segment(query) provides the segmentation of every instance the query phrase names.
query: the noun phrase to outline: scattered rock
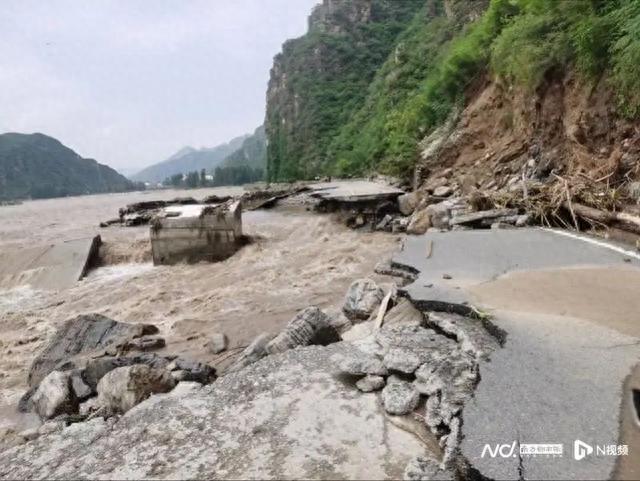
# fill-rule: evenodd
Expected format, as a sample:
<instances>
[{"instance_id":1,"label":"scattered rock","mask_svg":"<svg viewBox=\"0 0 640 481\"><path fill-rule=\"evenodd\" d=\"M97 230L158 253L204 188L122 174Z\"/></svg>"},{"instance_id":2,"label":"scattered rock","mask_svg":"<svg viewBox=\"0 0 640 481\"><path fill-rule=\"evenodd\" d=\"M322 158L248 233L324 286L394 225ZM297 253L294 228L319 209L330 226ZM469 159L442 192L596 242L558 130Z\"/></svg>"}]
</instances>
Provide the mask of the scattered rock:
<instances>
[{"instance_id":1,"label":"scattered rock","mask_svg":"<svg viewBox=\"0 0 640 481\"><path fill-rule=\"evenodd\" d=\"M265 346L268 353L273 354L281 352L301 346L314 345L327 345L341 340L340 335L331 323L331 319L321 310L318 307L312 306L306 308L298 313L289 323L284 330Z\"/></svg>"},{"instance_id":2,"label":"scattered rock","mask_svg":"<svg viewBox=\"0 0 640 481\"><path fill-rule=\"evenodd\" d=\"M218 354L226 350L228 345L228 340L226 335L222 333L216 333L208 337L209 341L205 345L208 351L213 354Z\"/></svg>"},{"instance_id":3,"label":"scattered rock","mask_svg":"<svg viewBox=\"0 0 640 481\"><path fill-rule=\"evenodd\" d=\"M152 336L146 336L128 341L122 346L122 350L127 351L132 350L145 352L146 351L155 350L163 348L166 344L165 339L160 337Z\"/></svg>"},{"instance_id":4,"label":"scattered rock","mask_svg":"<svg viewBox=\"0 0 640 481\"><path fill-rule=\"evenodd\" d=\"M393 266L389 260L384 260L377 263L373 271L378 274L399 277L406 280L413 281L417 278L416 274L404 269L397 267Z\"/></svg>"},{"instance_id":5,"label":"scattered rock","mask_svg":"<svg viewBox=\"0 0 640 481\"><path fill-rule=\"evenodd\" d=\"M454 205L452 201L447 200L439 203L429 205L426 210L430 218L430 226L440 229L448 230L450 225L451 210Z\"/></svg>"},{"instance_id":6,"label":"scattered rock","mask_svg":"<svg viewBox=\"0 0 640 481\"><path fill-rule=\"evenodd\" d=\"M177 370L182 372L179 376L179 381L193 381L202 384L210 384L216 377L216 372L214 368L206 364L181 358L176 358L173 362L176 371Z\"/></svg>"},{"instance_id":7,"label":"scattered rock","mask_svg":"<svg viewBox=\"0 0 640 481\"><path fill-rule=\"evenodd\" d=\"M453 191L451 187L447 185L443 185L443 186L436 187L433 192L434 197L447 197L451 195Z\"/></svg>"},{"instance_id":8,"label":"scattered rock","mask_svg":"<svg viewBox=\"0 0 640 481\"><path fill-rule=\"evenodd\" d=\"M397 217L392 220L391 225L391 232L393 233L397 233L406 232L409 222L409 218L401 217Z\"/></svg>"},{"instance_id":9,"label":"scattered rock","mask_svg":"<svg viewBox=\"0 0 640 481\"><path fill-rule=\"evenodd\" d=\"M419 394L412 384L393 375L388 378L387 383L382 392L382 399L384 407L387 413L394 415L404 415L410 413L417 407L419 400Z\"/></svg>"},{"instance_id":10,"label":"scattered rock","mask_svg":"<svg viewBox=\"0 0 640 481\"><path fill-rule=\"evenodd\" d=\"M361 391L366 393L376 391L383 388L385 385L385 379L381 376L372 375L368 375L356 382L356 387Z\"/></svg>"},{"instance_id":11,"label":"scattered rock","mask_svg":"<svg viewBox=\"0 0 640 481\"><path fill-rule=\"evenodd\" d=\"M341 310L330 315L329 314L330 321L329 321L336 331L341 335L350 330L353 326L352 322L348 319L344 313Z\"/></svg>"},{"instance_id":12,"label":"scattered rock","mask_svg":"<svg viewBox=\"0 0 640 481\"><path fill-rule=\"evenodd\" d=\"M393 220L393 218L390 214L386 214L382 219L376 226L375 229L381 231L390 231L391 229L391 224Z\"/></svg>"},{"instance_id":13,"label":"scattered rock","mask_svg":"<svg viewBox=\"0 0 640 481\"><path fill-rule=\"evenodd\" d=\"M398 208L401 214L408 216L412 214L415 210L419 202L419 195L415 192L414 192L401 195L397 198Z\"/></svg>"},{"instance_id":14,"label":"scattered rock","mask_svg":"<svg viewBox=\"0 0 640 481\"><path fill-rule=\"evenodd\" d=\"M452 278L452 276L450 274L444 273L442 276L443 279L447 280L451 280Z\"/></svg>"},{"instance_id":15,"label":"scattered rock","mask_svg":"<svg viewBox=\"0 0 640 481\"><path fill-rule=\"evenodd\" d=\"M411 216L408 224L406 228L406 233L414 235L420 235L424 234L431 225L431 219L430 214L428 208L423 208L425 209L416 210Z\"/></svg>"},{"instance_id":16,"label":"scattered rock","mask_svg":"<svg viewBox=\"0 0 640 481\"><path fill-rule=\"evenodd\" d=\"M399 348L393 348L384 356L383 363L388 370L393 371L398 371L407 374L413 374L416 369L421 365L422 362L419 356L408 350Z\"/></svg>"},{"instance_id":17,"label":"scattered rock","mask_svg":"<svg viewBox=\"0 0 640 481\"><path fill-rule=\"evenodd\" d=\"M84 380L80 371L75 370L71 372L71 387L75 396L79 402L81 402L93 395L93 390L87 384Z\"/></svg>"},{"instance_id":18,"label":"scattered rock","mask_svg":"<svg viewBox=\"0 0 640 481\"><path fill-rule=\"evenodd\" d=\"M70 414L77 411L78 402L71 387L71 372L52 371L40 383L37 389L31 399L31 404L38 415L43 419L49 419L62 414Z\"/></svg>"},{"instance_id":19,"label":"scattered rock","mask_svg":"<svg viewBox=\"0 0 640 481\"><path fill-rule=\"evenodd\" d=\"M349 375L362 376L371 375L380 376L384 376L388 374L388 372L381 360L364 353L359 353L342 359L340 363L340 371Z\"/></svg>"},{"instance_id":20,"label":"scattered rock","mask_svg":"<svg viewBox=\"0 0 640 481\"><path fill-rule=\"evenodd\" d=\"M366 320L378 307L384 297L384 292L372 279L360 279L352 283L349 287L343 307L343 311L348 318L353 321L360 320Z\"/></svg>"},{"instance_id":21,"label":"scattered rock","mask_svg":"<svg viewBox=\"0 0 640 481\"><path fill-rule=\"evenodd\" d=\"M60 364L72 360L74 356L104 349L108 346L123 343L147 334L155 334L159 331L155 326L146 324L130 324L119 322L98 314L87 314L69 320L57 331L54 337L44 350L36 357L31 366L28 377L28 383L30 387L37 385L44 377L54 369L58 369Z\"/></svg>"},{"instance_id":22,"label":"scattered rock","mask_svg":"<svg viewBox=\"0 0 640 481\"><path fill-rule=\"evenodd\" d=\"M165 393L171 390L176 384L170 374L165 370L154 369L144 364L116 368L105 375L98 384L98 405L111 414L126 412L152 394L159 393Z\"/></svg>"}]
</instances>

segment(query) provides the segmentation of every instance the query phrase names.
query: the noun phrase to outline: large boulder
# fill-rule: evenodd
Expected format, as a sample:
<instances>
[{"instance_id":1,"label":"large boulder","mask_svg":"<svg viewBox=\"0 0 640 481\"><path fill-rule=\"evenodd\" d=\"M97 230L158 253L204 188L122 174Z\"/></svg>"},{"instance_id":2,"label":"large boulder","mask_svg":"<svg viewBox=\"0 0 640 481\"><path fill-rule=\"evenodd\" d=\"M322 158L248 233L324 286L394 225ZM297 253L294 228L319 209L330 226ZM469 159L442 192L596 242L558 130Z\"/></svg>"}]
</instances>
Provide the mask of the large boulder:
<instances>
[{"instance_id":1,"label":"large boulder","mask_svg":"<svg viewBox=\"0 0 640 481\"><path fill-rule=\"evenodd\" d=\"M116 368L105 375L98 384L98 405L109 414L124 413L153 394L160 393L165 393L173 389L176 383L168 371L152 368L142 364Z\"/></svg>"},{"instance_id":2,"label":"large boulder","mask_svg":"<svg viewBox=\"0 0 640 481\"><path fill-rule=\"evenodd\" d=\"M420 200L418 195L415 191L407 194L400 195L397 200L398 204L398 209L403 215L408 216L412 214L416 208Z\"/></svg>"},{"instance_id":3,"label":"large boulder","mask_svg":"<svg viewBox=\"0 0 640 481\"><path fill-rule=\"evenodd\" d=\"M155 326L146 324L130 324L116 321L99 314L88 314L78 316L65 322L63 326L59 328L54 337L41 353L36 357L31 366L28 376L28 383L30 387L34 387L48 374L55 369L63 370L65 364L71 362L75 356L86 354L128 342L133 339L149 334L155 334L159 331Z\"/></svg>"},{"instance_id":4,"label":"large boulder","mask_svg":"<svg viewBox=\"0 0 640 481\"><path fill-rule=\"evenodd\" d=\"M426 233L427 229L431 226L430 214L426 207L422 209L417 210L412 214L409 220L406 230L408 234L416 235L420 235Z\"/></svg>"},{"instance_id":5,"label":"large boulder","mask_svg":"<svg viewBox=\"0 0 640 481\"><path fill-rule=\"evenodd\" d=\"M361 279L353 282L350 286L347 293L343 307L344 314L352 321L368 319L375 310L377 309L385 295L383 290L371 279Z\"/></svg>"},{"instance_id":6,"label":"large boulder","mask_svg":"<svg viewBox=\"0 0 640 481\"><path fill-rule=\"evenodd\" d=\"M316 345L327 345L341 340L340 335L336 328L332 325L332 321L330 317L317 307L312 306L304 309L297 314L289 323L282 332L275 337L266 347L269 354L273 354L285 351L299 346Z\"/></svg>"},{"instance_id":7,"label":"large boulder","mask_svg":"<svg viewBox=\"0 0 640 481\"><path fill-rule=\"evenodd\" d=\"M423 208L425 209L416 210L413 214L409 219L409 223L407 226L407 234L419 235L424 234L431 225L431 217L427 208Z\"/></svg>"},{"instance_id":8,"label":"large boulder","mask_svg":"<svg viewBox=\"0 0 640 481\"><path fill-rule=\"evenodd\" d=\"M71 372L53 371L46 376L39 385L31 399L31 404L35 412L44 420L49 419L62 414L70 414L77 411L78 401L71 386Z\"/></svg>"}]
</instances>

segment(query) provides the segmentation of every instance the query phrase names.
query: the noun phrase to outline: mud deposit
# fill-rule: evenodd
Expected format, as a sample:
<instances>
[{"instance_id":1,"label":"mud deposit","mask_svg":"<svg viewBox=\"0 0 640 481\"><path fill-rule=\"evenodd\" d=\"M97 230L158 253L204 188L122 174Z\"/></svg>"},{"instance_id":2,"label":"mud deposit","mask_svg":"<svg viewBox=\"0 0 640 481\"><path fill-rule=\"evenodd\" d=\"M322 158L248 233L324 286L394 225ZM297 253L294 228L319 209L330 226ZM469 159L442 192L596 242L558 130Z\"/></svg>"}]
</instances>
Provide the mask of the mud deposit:
<instances>
[{"instance_id":1,"label":"mud deposit","mask_svg":"<svg viewBox=\"0 0 640 481\"><path fill-rule=\"evenodd\" d=\"M62 291L37 291L26 286L0 292L0 329L3 334L0 344L0 427L10 422L6 414L8 407L15 404L26 387L26 374L31 361L63 321L78 314L96 312L120 321L153 323L159 327L172 352L219 365L229 362L227 358L262 332L275 332L284 326L297 311L311 304L326 308L338 308L349 284L356 278L372 275L375 263L394 250L398 237L387 234L355 232L333 221L331 217L298 210L255 211L243 214L244 231L256 240L228 260L220 263L153 267L149 260L148 228L96 227L100 221L115 216L119 207L135 201L190 195L198 199L212 193L226 194L230 189L207 189L196 191L172 191L91 196L30 202L21 205L0 208L0 249L9 249L87 236L100 233L104 243L102 251L103 266L93 271L73 288ZM229 337L229 351L215 357L204 348L210 334L223 332Z\"/></svg>"}]
</instances>

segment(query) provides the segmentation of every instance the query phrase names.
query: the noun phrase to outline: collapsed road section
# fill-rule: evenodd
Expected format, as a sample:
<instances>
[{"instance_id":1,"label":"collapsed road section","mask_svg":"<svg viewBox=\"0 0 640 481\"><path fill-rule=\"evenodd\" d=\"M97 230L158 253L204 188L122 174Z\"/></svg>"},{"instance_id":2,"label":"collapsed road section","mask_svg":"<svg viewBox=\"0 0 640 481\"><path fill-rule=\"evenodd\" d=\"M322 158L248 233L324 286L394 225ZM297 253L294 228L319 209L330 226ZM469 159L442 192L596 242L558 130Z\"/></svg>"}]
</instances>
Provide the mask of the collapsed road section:
<instances>
[{"instance_id":1,"label":"collapsed road section","mask_svg":"<svg viewBox=\"0 0 640 481\"><path fill-rule=\"evenodd\" d=\"M89 269L97 263L98 253L101 242L100 235L86 238L70 240L58 243L12 250L5 250L0 253L0 289L8 289L24 284L28 284L37 289L62 289L72 286L79 280L85 276Z\"/></svg>"},{"instance_id":2,"label":"collapsed road section","mask_svg":"<svg viewBox=\"0 0 640 481\"><path fill-rule=\"evenodd\" d=\"M621 422L632 409L633 394L624 382L640 359L640 306L637 295L616 296L616 292L630 293L629 288L600 282L606 273L614 271L624 284L640 285L640 255L603 242L564 233L539 229L463 231L408 237L403 250L393 258L392 265L410 270L417 277L403 292L421 309L472 311L472 302L492 314L491 322L504 333L503 346L491 355L490 362L479 361L480 379L472 399L467 401L462 412L460 453L472 469L488 479L607 479L613 477L620 461L618 456L593 454L578 460L573 450L577 440L592 446L617 446L626 442L621 433ZM517 284L537 305L522 309L499 296L473 295L490 291L493 283L501 283L503 290L518 276L534 273L529 282ZM544 303L554 298L552 291L536 298L549 282L566 272L570 273L576 293L557 293L565 302L559 307L545 308ZM527 456L518 450L524 444L552 444L564 446L560 456ZM618 312L618 316L596 316L569 302L573 295L581 303L590 301ZM626 313L629 322L622 326L617 318ZM497 451L496 447L513 445L517 448ZM506 299L517 293L506 290ZM638 446L627 446L630 453Z\"/></svg>"}]
</instances>

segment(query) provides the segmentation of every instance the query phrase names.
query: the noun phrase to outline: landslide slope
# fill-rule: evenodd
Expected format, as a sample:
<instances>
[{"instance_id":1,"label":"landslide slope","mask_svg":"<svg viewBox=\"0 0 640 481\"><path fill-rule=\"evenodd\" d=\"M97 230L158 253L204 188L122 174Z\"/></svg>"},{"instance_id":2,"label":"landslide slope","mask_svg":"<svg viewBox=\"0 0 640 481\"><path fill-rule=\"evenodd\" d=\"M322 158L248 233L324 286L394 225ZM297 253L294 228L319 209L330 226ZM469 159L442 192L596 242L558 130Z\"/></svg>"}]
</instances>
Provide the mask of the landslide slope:
<instances>
[{"instance_id":1,"label":"landslide slope","mask_svg":"<svg viewBox=\"0 0 640 481\"><path fill-rule=\"evenodd\" d=\"M588 174L587 182L605 180L615 187L631 184L639 175L640 123L640 3L633 0L558 2L554 0L492 0L484 2L467 2L452 0L422 0L413 16L389 45L387 57L354 96L341 96L337 115L323 117L307 107L310 94L325 86L343 82L348 70L329 71L318 62L311 67L295 61L300 52L289 48L275 62L268 98L267 123L269 177L275 179L312 176L317 174L358 175L380 172L416 180L416 187L451 167L459 189L465 181L470 187L506 187L528 162L540 171L539 180L558 180L553 176ZM291 79L302 74L288 66L305 67L308 80L304 89L290 90ZM590 184L579 201L599 190Z\"/></svg>"}]
</instances>

